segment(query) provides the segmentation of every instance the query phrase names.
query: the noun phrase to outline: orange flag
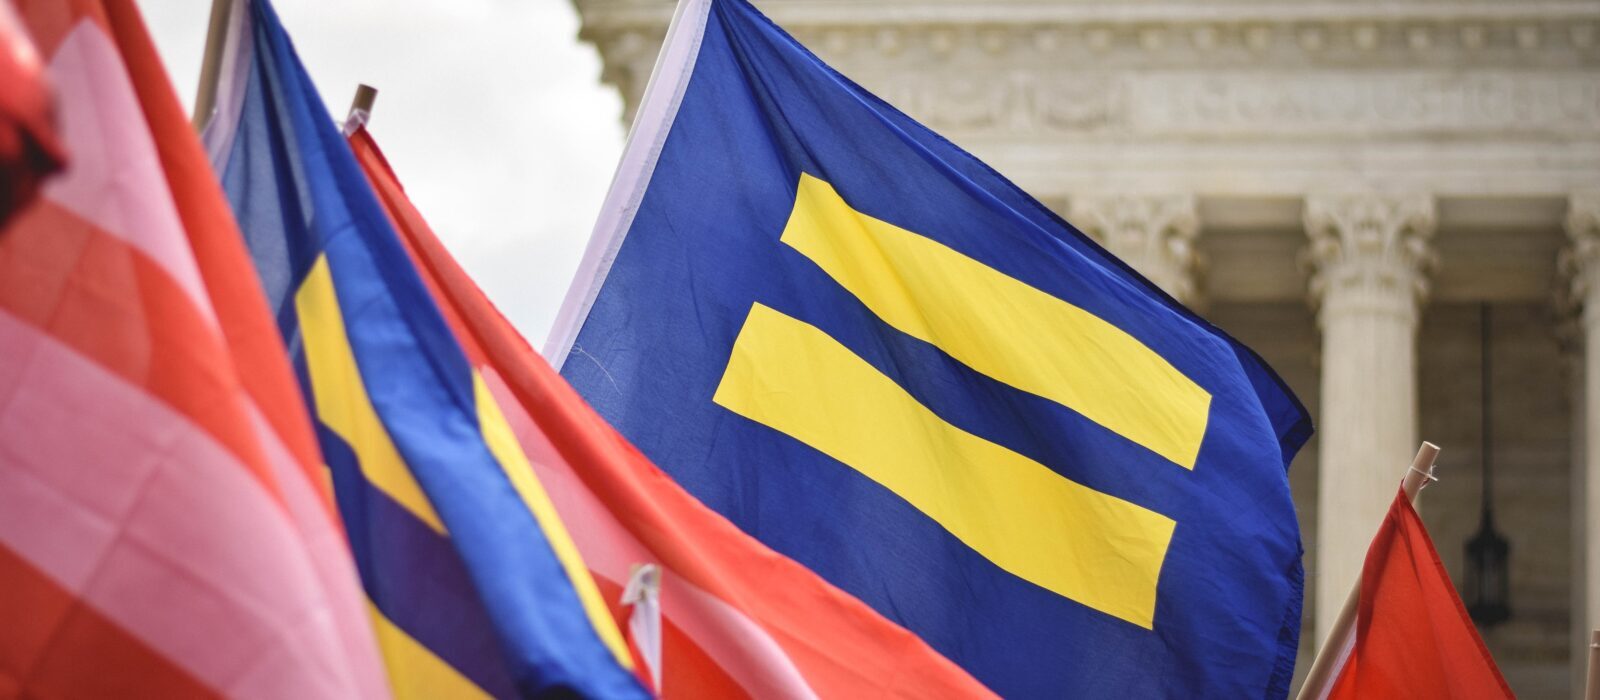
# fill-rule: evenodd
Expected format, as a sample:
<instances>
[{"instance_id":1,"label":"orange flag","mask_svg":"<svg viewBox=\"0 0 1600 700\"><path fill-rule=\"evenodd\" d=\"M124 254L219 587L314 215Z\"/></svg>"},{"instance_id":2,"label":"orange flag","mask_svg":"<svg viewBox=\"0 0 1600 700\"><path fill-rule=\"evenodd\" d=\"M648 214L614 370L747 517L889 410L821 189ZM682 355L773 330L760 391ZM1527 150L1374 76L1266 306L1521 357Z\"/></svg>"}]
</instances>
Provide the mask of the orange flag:
<instances>
[{"instance_id":1,"label":"orange flag","mask_svg":"<svg viewBox=\"0 0 1600 700\"><path fill-rule=\"evenodd\" d=\"M59 93L62 138L74 159L0 235L0 697L155 697L364 698L388 695L354 568L321 474L321 459L292 373L244 245L202 148L174 94L132 0L22 0L15 4Z\"/></svg>"},{"instance_id":2,"label":"orange flag","mask_svg":"<svg viewBox=\"0 0 1600 700\"><path fill-rule=\"evenodd\" d=\"M1432 544L1423 524L1403 491L1398 494L1367 555L1361 580L1355 641L1340 667L1333 671L1330 691L1316 696L1336 699L1433 697L1462 699L1514 697L1482 642Z\"/></svg>"},{"instance_id":3,"label":"orange flag","mask_svg":"<svg viewBox=\"0 0 1600 700\"><path fill-rule=\"evenodd\" d=\"M451 327L492 394L610 604L646 663L652 685L663 698L989 698L990 691L919 639L792 560L774 552L696 500L617 433L511 327L444 248L409 200L373 139L363 127L350 135L351 145ZM648 611L622 608L626 588L643 564L656 566L659 601L654 634L638 635Z\"/></svg>"}]
</instances>

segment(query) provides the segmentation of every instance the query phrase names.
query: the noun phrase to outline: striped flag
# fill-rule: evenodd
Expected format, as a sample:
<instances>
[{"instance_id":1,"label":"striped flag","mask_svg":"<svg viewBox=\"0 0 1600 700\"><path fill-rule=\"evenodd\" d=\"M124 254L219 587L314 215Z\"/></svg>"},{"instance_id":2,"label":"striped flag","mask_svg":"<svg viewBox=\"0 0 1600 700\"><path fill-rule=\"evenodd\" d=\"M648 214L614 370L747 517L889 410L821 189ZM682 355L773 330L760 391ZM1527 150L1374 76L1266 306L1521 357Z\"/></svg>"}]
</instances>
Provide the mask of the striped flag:
<instances>
[{"instance_id":1,"label":"striped flag","mask_svg":"<svg viewBox=\"0 0 1600 700\"><path fill-rule=\"evenodd\" d=\"M237 229L131 0L24 0L17 6L59 91L64 141L74 158L0 241L0 697L110 697L369 698L387 695L349 552L323 485L315 441Z\"/></svg>"},{"instance_id":2,"label":"striped flag","mask_svg":"<svg viewBox=\"0 0 1600 700\"><path fill-rule=\"evenodd\" d=\"M661 660L653 669L661 696L672 698L758 697L765 698L860 697L940 698L989 696L984 687L914 636L787 557L775 553L694 499L606 424L512 328L442 246L408 198L371 136L363 128L350 135L352 147L474 367L484 378L514 434L563 517L571 524L575 542L616 614L652 621L650 610L624 611L617 608L634 573L652 565L659 569L659 634L631 640L646 650L659 635L659 653L640 652L644 658Z\"/></svg>"},{"instance_id":3,"label":"striped flag","mask_svg":"<svg viewBox=\"0 0 1600 700\"><path fill-rule=\"evenodd\" d=\"M269 2L235 2L216 115L207 129L208 143L313 408L316 427L395 691L400 696L423 698L507 697L569 694L605 698L646 697L625 642L575 546L510 429L489 385L454 338L308 76Z\"/></svg>"},{"instance_id":4,"label":"striped flag","mask_svg":"<svg viewBox=\"0 0 1600 700\"><path fill-rule=\"evenodd\" d=\"M51 98L40 57L9 2L0 1L0 226L33 196L42 178L60 168L64 157L53 120Z\"/></svg>"}]
</instances>

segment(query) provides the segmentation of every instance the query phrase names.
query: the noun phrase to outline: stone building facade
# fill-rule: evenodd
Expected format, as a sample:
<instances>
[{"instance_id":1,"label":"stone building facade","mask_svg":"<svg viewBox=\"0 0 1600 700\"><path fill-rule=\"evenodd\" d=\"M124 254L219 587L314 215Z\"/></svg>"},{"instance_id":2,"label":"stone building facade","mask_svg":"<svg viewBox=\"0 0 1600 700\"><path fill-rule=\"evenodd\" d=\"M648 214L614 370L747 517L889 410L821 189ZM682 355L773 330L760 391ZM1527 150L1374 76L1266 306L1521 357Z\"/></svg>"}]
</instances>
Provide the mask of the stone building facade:
<instances>
[{"instance_id":1,"label":"stone building facade","mask_svg":"<svg viewBox=\"0 0 1600 700\"><path fill-rule=\"evenodd\" d=\"M840 71L985 160L1168 290L1262 353L1313 411L1319 431L1290 471L1306 545L1307 601L1301 672L1359 571L1364 551L1420 438L1440 443L1442 482L1424 495L1422 512L1446 566L1461 585L1464 544L1480 524L1480 305L1490 305L1496 525L1511 543L1511 619L1483 633L1514 688L1524 697L1576 697L1581 689L1581 635L1600 623L1600 438L1600 381L1600 325L1600 0L1124 0L1115 3L1080 0L757 0L761 9ZM619 88L631 112L639 102L673 7L670 0L577 0L585 37L601 50L605 81Z\"/></svg>"}]
</instances>

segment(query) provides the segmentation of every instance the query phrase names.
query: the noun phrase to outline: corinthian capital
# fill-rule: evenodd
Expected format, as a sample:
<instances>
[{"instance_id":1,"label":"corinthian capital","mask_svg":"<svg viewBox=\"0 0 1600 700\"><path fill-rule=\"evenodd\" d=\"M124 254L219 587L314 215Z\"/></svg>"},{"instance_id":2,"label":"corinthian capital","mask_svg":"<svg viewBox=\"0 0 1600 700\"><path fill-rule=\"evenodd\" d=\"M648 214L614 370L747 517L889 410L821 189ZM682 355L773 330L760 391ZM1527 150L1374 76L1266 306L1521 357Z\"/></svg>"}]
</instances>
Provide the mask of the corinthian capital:
<instances>
[{"instance_id":1,"label":"corinthian capital","mask_svg":"<svg viewBox=\"0 0 1600 700\"><path fill-rule=\"evenodd\" d=\"M1305 199L1304 222L1310 241L1307 257L1315 268L1310 287L1311 302L1319 307L1324 323L1330 315L1353 311L1395 313L1413 320L1428 291L1428 273L1436 262L1429 243L1436 229L1436 212L1433 197L1423 194L1363 194L1310 195Z\"/></svg>"},{"instance_id":2,"label":"corinthian capital","mask_svg":"<svg viewBox=\"0 0 1600 700\"><path fill-rule=\"evenodd\" d=\"M1196 270L1199 261L1194 245L1200 227L1195 198L1191 194L1139 195L1111 194L1073 196L1070 201L1068 218L1113 254L1123 260L1179 301L1188 304L1195 302Z\"/></svg>"},{"instance_id":3,"label":"corinthian capital","mask_svg":"<svg viewBox=\"0 0 1600 700\"><path fill-rule=\"evenodd\" d=\"M1573 193L1569 198L1566 225L1568 244L1558 256L1559 271L1568 281L1559 300L1572 310L1580 310L1587 318L1600 320L1600 309L1595 309L1594 297L1600 296L1600 190Z\"/></svg>"},{"instance_id":4,"label":"corinthian capital","mask_svg":"<svg viewBox=\"0 0 1600 700\"><path fill-rule=\"evenodd\" d=\"M1562 253L1562 266L1573 274L1574 297L1581 299L1588 283L1584 278L1600 272L1600 190L1573 193L1569 198L1565 228L1568 236L1568 246Z\"/></svg>"}]
</instances>

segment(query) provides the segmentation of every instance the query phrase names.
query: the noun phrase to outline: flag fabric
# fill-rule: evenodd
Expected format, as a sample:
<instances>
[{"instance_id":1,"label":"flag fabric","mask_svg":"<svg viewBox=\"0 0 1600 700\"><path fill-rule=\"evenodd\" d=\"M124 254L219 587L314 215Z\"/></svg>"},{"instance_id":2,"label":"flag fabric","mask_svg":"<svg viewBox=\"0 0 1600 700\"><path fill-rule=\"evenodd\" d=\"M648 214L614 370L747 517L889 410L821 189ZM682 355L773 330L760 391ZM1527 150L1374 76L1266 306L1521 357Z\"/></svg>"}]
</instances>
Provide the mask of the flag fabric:
<instances>
[{"instance_id":1,"label":"flag fabric","mask_svg":"<svg viewBox=\"0 0 1600 700\"><path fill-rule=\"evenodd\" d=\"M8 0L0 2L0 227L34 195L43 177L60 168L65 157L53 120L52 100L40 56Z\"/></svg>"},{"instance_id":2,"label":"flag fabric","mask_svg":"<svg viewBox=\"0 0 1600 700\"><path fill-rule=\"evenodd\" d=\"M618 617L627 586L653 580L656 594L636 590L643 634L629 639L641 647L641 656L662 660L649 669L661 680L656 690L666 698L758 697L763 698L864 697L937 698L988 696L988 691L917 638L796 563L771 551L695 500L616 433L522 339L447 252L409 200L378 147L364 128L349 137L354 151L477 371L483 376L533 466Z\"/></svg>"},{"instance_id":3,"label":"flag fabric","mask_svg":"<svg viewBox=\"0 0 1600 700\"><path fill-rule=\"evenodd\" d=\"M0 682L2 697L99 698L103 697L376 698L388 695L352 559L325 486L311 426L228 206L131 0L24 0L15 6L38 45L59 96L62 140L74 157L0 238Z\"/></svg>"},{"instance_id":4,"label":"flag fabric","mask_svg":"<svg viewBox=\"0 0 1600 700\"><path fill-rule=\"evenodd\" d=\"M616 623L484 381L453 336L308 76L269 2L241 0L234 5L216 112L206 129L207 140L309 401L339 507L373 615L391 683L397 695L421 698L570 694L602 698L646 697Z\"/></svg>"},{"instance_id":5,"label":"flag fabric","mask_svg":"<svg viewBox=\"0 0 1600 700\"><path fill-rule=\"evenodd\" d=\"M1444 697L1462 699L1514 698L1513 694L1484 645L1437 554L1421 520L1402 490L1396 497L1367 554L1360 582L1355 629L1344 640L1331 640L1328 652L1340 654L1325 688L1307 688L1302 697L1343 699L1405 697Z\"/></svg>"},{"instance_id":6,"label":"flag fabric","mask_svg":"<svg viewBox=\"0 0 1600 700\"><path fill-rule=\"evenodd\" d=\"M993 690L1006 697L1282 697L1288 690L1298 642L1302 596L1301 544L1285 470L1312 430L1304 408L1258 356L1173 300L988 167L830 69L743 0L690 0L680 3L599 222L545 353L581 395L661 469L739 527L915 633Z\"/></svg>"}]
</instances>

